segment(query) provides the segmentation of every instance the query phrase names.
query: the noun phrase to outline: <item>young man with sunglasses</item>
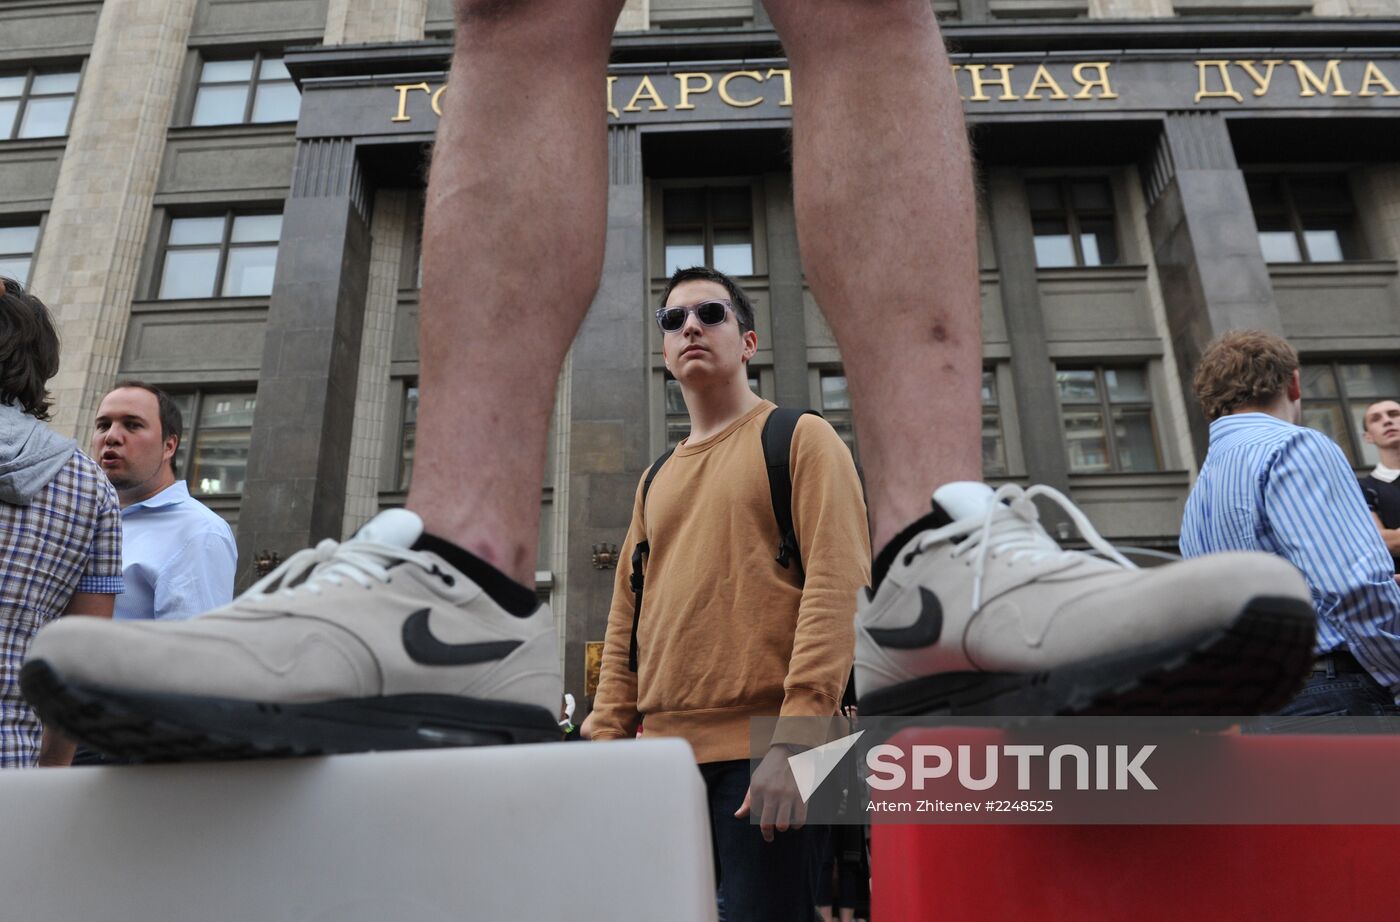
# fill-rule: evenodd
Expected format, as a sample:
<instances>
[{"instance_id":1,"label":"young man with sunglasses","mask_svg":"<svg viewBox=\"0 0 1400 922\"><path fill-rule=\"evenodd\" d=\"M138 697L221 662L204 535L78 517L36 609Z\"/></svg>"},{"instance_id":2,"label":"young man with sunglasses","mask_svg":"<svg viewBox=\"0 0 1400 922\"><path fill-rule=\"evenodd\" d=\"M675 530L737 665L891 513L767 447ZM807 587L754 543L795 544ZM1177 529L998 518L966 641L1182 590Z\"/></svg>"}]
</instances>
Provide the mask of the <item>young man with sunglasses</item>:
<instances>
[{"instance_id":1,"label":"young man with sunglasses","mask_svg":"<svg viewBox=\"0 0 1400 922\"><path fill-rule=\"evenodd\" d=\"M26 667L28 692L45 715L111 751L138 756L333 751L554 738L562 686L553 615L533 593L541 476L557 371L598 286L606 232L608 151L601 95L620 0L456 0L455 54L426 197L421 305L419 445L407 509L385 511L349 542L299 553L233 604L188 622L109 625L64 618L37 636ZM1088 523L1059 493L981 483L981 343L974 186L962 104L928 0L767 0L766 8L787 52L793 87L793 188L805 280L840 346L859 432L875 557L871 586L856 603L856 679L863 713L1258 712L1286 700L1308 666L1314 626L1307 589L1291 565L1263 554L1216 555L1141 572L1124 560L1063 551L1038 523L1034 497L1062 502L1075 522ZM521 323L540 310L539 292L550 292L551 323Z\"/></svg>"},{"instance_id":2,"label":"young man with sunglasses","mask_svg":"<svg viewBox=\"0 0 1400 922\"><path fill-rule=\"evenodd\" d=\"M630 738L644 713L647 736L678 736L690 742L706 784L719 887L727 920L812 920L822 829L804 828L805 808L785 764L794 747L825 741L803 739L811 720L780 726L768 755L750 783L750 720L762 717L831 717L837 713L853 653L852 599L869 578L870 548L861 486L850 452L828 422L811 413L798 418L788 455L796 558L780 564L773 551L781 544L761 435L775 407L749 389L748 364L759 346L750 301L733 279L700 266L674 273L656 315L666 367L679 382L691 422L690 433L638 488L618 571L592 720L592 739ZM633 591L634 566L646 577L639 609Z\"/></svg>"}]
</instances>

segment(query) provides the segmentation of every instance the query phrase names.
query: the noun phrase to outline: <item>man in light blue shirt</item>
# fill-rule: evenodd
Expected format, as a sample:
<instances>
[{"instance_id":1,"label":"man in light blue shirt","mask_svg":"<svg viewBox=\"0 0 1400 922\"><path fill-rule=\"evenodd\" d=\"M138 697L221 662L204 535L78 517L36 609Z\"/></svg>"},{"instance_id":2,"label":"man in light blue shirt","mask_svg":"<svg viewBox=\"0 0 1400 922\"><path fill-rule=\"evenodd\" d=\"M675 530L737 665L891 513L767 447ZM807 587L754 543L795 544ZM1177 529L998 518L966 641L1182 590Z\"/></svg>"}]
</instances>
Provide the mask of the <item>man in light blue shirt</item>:
<instances>
[{"instance_id":1,"label":"man in light blue shirt","mask_svg":"<svg viewBox=\"0 0 1400 922\"><path fill-rule=\"evenodd\" d=\"M1400 713L1394 698L1400 690L1400 588L1393 578L1391 557L1377 531L1354 474L1341 449L1325 434L1303 426L1299 360L1291 345L1274 335L1256 331L1234 331L1219 338L1202 357L1193 385L1210 425L1210 449L1186 504L1180 544L1187 558L1227 550L1261 550L1285 557L1305 575L1318 615L1317 666L1301 694L1279 713L1291 715L1372 715Z\"/></svg>"},{"instance_id":2,"label":"man in light blue shirt","mask_svg":"<svg viewBox=\"0 0 1400 922\"><path fill-rule=\"evenodd\" d=\"M103 398L96 418L90 451L117 490L122 516L124 593L117 599L115 619L184 619L228 603L232 597L237 548L227 522L189 495L185 482L176 478L175 456L182 433L181 411L162 390L143 382L125 380Z\"/></svg>"}]
</instances>

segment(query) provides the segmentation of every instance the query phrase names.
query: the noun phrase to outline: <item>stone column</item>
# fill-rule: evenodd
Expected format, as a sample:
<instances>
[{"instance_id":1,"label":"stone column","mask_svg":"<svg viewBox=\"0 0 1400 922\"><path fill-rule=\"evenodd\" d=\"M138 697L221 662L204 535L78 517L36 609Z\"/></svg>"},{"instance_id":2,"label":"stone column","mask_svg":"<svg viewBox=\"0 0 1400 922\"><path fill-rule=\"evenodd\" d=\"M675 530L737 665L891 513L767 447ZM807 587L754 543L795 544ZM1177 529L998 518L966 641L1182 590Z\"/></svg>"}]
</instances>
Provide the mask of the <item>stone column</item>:
<instances>
[{"instance_id":1,"label":"stone column","mask_svg":"<svg viewBox=\"0 0 1400 922\"><path fill-rule=\"evenodd\" d=\"M1024 183L1016 170L992 167L987 170L993 238L999 275L999 286L1008 339L1014 396L1028 478L1030 483L1045 483L1068 494L1069 487L1067 452L1060 420L1053 365L1049 352L1039 293L1033 230Z\"/></svg>"},{"instance_id":2,"label":"stone column","mask_svg":"<svg viewBox=\"0 0 1400 922\"><path fill-rule=\"evenodd\" d=\"M326 45L408 41L423 39L428 0L329 0L324 41Z\"/></svg>"},{"instance_id":3,"label":"stone column","mask_svg":"<svg viewBox=\"0 0 1400 922\"><path fill-rule=\"evenodd\" d=\"M564 598L567 614L564 640L565 688L580 697L583 691L584 643L603 640L616 571L593 569L591 556L593 544L622 544L629 524L637 483L650 458L645 245L644 189L640 137L635 126L609 129L609 196L606 247L601 286L575 341L570 357L569 404L555 408L561 420L569 418L567 506L561 501L555 512L569 521L568 549L556 548L556 560L567 554L567 584L554 593Z\"/></svg>"},{"instance_id":4,"label":"stone column","mask_svg":"<svg viewBox=\"0 0 1400 922\"><path fill-rule=\"evenodd\" d=\"M1371 251L1369 255L1379 259L1400 259L1400 166L1387 164L1364 167L1353 174L1353 193L1355 201L1363 205L1359 212Z\"/></svg>"},{"instance_id":5,"label":"stone column","mask_svg":"<svg viewBox=\"0 0 1400 922\"><path fill-rule=\"evenodd\" d=\"M349 139L318 139L299 142L290 193L285 206L274 288L270 302L239 529L240 585L246 585L254 554L266 548L285 557L325 537L339 538L344 524L345 500L370 262L369 193L353 144Z\"/></svg>"},{"instance_id":6,"label":"stone column","mask_svg":"<svg viewBox=\"0 0 1400 922\"><path fill-rule=\"evenodd\" d=\"M1095 19L1123 19L1169 17L1174 15L1172 0L1089 0L1089 17Z\"/></svg>"},{"instance_id":7,"label":"stone column","mask_svg":"<svg viewBox=\"0 0 1400 922\"><path fill-rule=\"evenodd\" d=\"M196 0L107 0L101 10L96 36L73 113L72 125L43 235L52 245L41 244L32 277L32 288L53 310L63 342L61 370L49 386L56 399L55 427L84 441L101 398L114 381L121 355L151 214L159 167L185 55Z\"/></svg>"},{"instance_id":8,"label":"stone column","mask_svg":"<svg viewBox=\"0 0 1400 922\"><path fill-rule=\"evenodd\" d=\"M790 173L768 174L764 177L767 218L767 248L771 328L775 383L775 401L779 405L804 408L811 405L807 371L807 344L802 276Z\"/></svg>"},{"instance_id":9,"label":"stone column","mask_svg":"<svg viewBox=\"0 0 1400 922\"><path fill-rule=\"evenodd\" d=\"M615 26L615 31L623 32L630 31L646 31L649 27L649 14L650 0L627 0Z\"/></svg>"},{"instance_id":10,"label":"stone column","mask_svg":"<svg viewBox=\"0 0 1400 922\"><path fill-rule=\"evenodd\" d=\"M1148 211L1148 226L1193 439L1197 460L1203 459L1208 440L1208 428L1191 388L1191 379L1208 342L1224 331L1240 328L1265 329L1282 335L1282 324L1261 248L1243 175L1239 170L1224 119L1213 113L1169 113L1151 163L1144 169Z\"/></svg>"},{"instance_id":11,"label":"stone column","mask_svg":"<svg viewBox=\"0 0 1400 922\"><path fill-rule=\"evenodd\" d=\"M398 280L407 203L405 192L397 190L379 195L374 208L368 296L365 307L358 382L356 391L342 531L348 537L377 512L383 429L388 391L391 342L397 303ZM421 40L424 36L428 0L329 0L324 44L330 45Z\"/></svg>"},{"instance_id":12,"label":"stone column","mask_svg":"<svg viewBox=\"0 0 1400 922\"><path fill-rule=\"evenodd\" d=\"M368 291L365 307L342 533L347 537L377 513L381 461L383 453L385 412L390 380L391 351L405 229L408 218L408 193L404 190L385 190L376 195L372 223Z\"/></svg>"}]
</instances>

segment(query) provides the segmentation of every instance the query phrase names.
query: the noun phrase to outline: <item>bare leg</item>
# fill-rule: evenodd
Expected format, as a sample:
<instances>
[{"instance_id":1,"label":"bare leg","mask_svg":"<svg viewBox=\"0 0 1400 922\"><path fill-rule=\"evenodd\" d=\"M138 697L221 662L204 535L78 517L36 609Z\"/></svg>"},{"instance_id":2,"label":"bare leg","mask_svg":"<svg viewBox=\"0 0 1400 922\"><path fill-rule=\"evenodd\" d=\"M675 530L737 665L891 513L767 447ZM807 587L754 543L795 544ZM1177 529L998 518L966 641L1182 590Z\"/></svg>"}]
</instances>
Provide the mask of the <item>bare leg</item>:
<instances>
[{"instance_id":1,"label":"bare leg","mask_svg":"<svg viewBox=\"0 0 1400 922\"><path fill-rule=\"evenodd\" d=\"M420 320L421 370L420 442L408 507L422 517L427 530L462 546L529 586L533 581L547 428L561 362L596 290L601 270L606 222L606 129L602 94L612 29L624 0L457 0L456 49L428 187L423 245L424 273Z\"/></svg>"},{"instance_id":2,"label":"bare leg","mask_svg":"<svg viewBox=\"0 0 1400 922\"><path fill-rule=\"evenodd\" d=\"M953 480L980 480L980 403L981 341L974 196L970 154L959 96L928 0L766 0L791 62L794 91L794 192L802 262L813 291L836 336L848 375L868 493L874 545L877 550L927 510L932 489Z\"/></svg>"}]
</instances>

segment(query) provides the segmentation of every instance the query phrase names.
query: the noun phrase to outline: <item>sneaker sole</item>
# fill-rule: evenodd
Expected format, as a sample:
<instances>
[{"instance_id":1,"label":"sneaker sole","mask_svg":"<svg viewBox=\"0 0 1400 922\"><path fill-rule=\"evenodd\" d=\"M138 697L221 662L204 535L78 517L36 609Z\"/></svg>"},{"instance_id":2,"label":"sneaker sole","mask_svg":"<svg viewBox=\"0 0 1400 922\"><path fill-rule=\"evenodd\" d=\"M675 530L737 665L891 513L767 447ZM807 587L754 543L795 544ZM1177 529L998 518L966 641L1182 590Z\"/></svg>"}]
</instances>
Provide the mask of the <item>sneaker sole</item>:
<instances>
[{"instance_id":1,"label":"sneaker sole","mask_svg":"<svg viewBox=\"0 0 1400 922\"><path fill-rule=\"evenodd\" d=\"M22 692L45 723L55 725L70 737L108 755L139 762L193 761L305 756L358 752L560 741L561 733L554 715L537 706L445 695L406 695L348 699L302 704L283 704L221 698L112 690L66 679L43 659L26 663L21 672Z\"/></svg>"},{"instance_id":2,"label":"sneaker sole","mask_svg":"<svg viewBox=\"0 0 1400 922\"><path fill-rule=\"evenodd\" d=\"M1149 716L1252 715L1276 711L1299 692L1311 668L1315 638L1316 614L1309 603L1291 597L1255 597L1227 627L1165 649L1037 673L998 673L966 672L932 675L874 691L858 699L860 716L1020 716L1109 715Z\"/></svg>"}]
</instances>

